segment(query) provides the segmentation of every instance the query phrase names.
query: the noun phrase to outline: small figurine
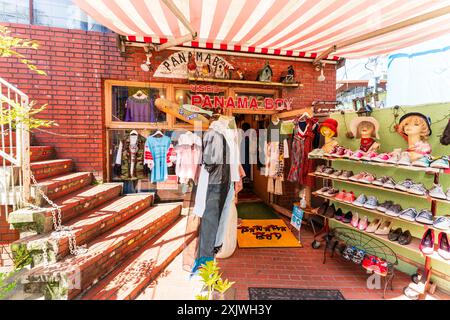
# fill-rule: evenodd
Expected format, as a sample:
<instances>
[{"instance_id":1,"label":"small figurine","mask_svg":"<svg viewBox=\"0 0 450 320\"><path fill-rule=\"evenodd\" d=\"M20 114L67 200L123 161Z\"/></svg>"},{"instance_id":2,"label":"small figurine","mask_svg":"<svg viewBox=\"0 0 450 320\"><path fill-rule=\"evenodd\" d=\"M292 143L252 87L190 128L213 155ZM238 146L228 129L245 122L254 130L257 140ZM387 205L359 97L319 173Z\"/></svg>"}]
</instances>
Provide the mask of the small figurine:
<instances>
[{"instance_id":1,"label":"small figurine","mask_svg":"<svg viewBox=\"0 0 450 320\"><path fill-rule=\"evenodd\" d=\"M431 145L426 141L432 132L431 127L431 119L427 116L418 112L411 112L401 116L397 130L408 142L408 149L406 150L409 154L410 160L413 162L422 158L425 164L431 153Z\"/></svg>"},{"instance_id":2,"label":"small figurine","mask_svg":"<svg viewBox=\"0 0 450 320\"><path fill-rule=\"evenodd\" d=\"M216 79L224 79L226 78L226 74L224 68L225 67L221 64L218 64L215 69L215 71L214 75Z\"/></svg>"},{"instance_id":3,"label":"small figurine","mask_svg":"<svg viewBox=\"0 0 450 320\"><path fill-rule=\"evenodd\" d=\"M272 78L273 72L270 66L268 61L267 60L264 66L261 70L258 71L258 74L257 81L266 82L271 82Z\"/></svg>"},{"instance_id":4,"label":"small figurine","mask_svg":"<svg viewBox=\"0 0 450 320\"><path fill-rule=\"evenodd\" d=\"M245 76L243 72L239 67L236 72L239 80L245 80Z\"/></svg>"},{"instance_id":5,"label":"small figurine","mask_svg":"<svg viewBox=\"0 0 450 320\"><path fill-rule=\"evenodd\" d=\"M338 143L336 139L338 130L338 123L335 119L331 118L327 118L324 122L320 124L319 131L321 135L325 137L325 142L321 149L326 153L330 153L333 149Z\"/></svg>"},{"instance_id":6,"label":"small figurine","mask_svg":"<svg viewBox=\"0 0 450 320\"><path fill-rule=\"evenodd\" d=\"M188 75L191 77L197 77L197 66L194 55L193 54L190 58L188 63L187 66Z\"/></svg>"},{"instance_id":7,"label":"small figurine","mask_svg":"<svg viewBox=\"0 0 450 320\"><path fill-rule=\"evenodd\" d=\"M294 69L292 65L290 65L287 70L287 72L283 72L281 76L280 77L280 82L287 83L293 83L295 78L295 73Z\"/></svg>"},{"instance_id":8,"label":"small figurine","mask_svg":"<svg viewBox=\"0 0 450 320\"><path fill-rule=\"evenodd\" d=\"M209 78L211 74L211 69L209 65L210 64L204 63L202 65L201 72L201 76L205 78Z\"/></svg>"},{"instance_id":9,"label":"small figurine","mask_svg":"<svg viewBox=\"0 0 450 320\"><path fill-rule=\"evenodd\" d=\"M380 144L376 142L375 138L379 140L378 130L379 132L379 123L375 118L371 117L357 117L351 120L350 126L353 136L360 139L360 152L367 153L371 151L375 152L380 146Z\"/></svg>"}]
</instances>

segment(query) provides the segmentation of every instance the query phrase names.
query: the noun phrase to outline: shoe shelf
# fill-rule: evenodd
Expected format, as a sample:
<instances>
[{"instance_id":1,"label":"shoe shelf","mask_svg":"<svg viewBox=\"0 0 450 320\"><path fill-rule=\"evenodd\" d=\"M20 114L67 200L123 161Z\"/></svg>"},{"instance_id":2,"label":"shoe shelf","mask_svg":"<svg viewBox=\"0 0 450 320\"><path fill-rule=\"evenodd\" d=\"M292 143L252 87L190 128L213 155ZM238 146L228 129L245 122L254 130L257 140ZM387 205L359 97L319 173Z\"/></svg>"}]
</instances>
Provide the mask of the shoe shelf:
<instances>
[{"instance_id":1,"label":"shoe shelf","mask_svg":"<svg viewBox=\"0 0 450 320\"><path fill-rule=\"evenodd\" d=\"M393 167L412 171L416 171L436 174L437 173L444 173L444 170L442 169L427 167L408 166L395 164L385 163L372 161L362 160L356 160L345 158L341 158L325 156L311 156L308 158L313 159L320 159L332 161L338 161L356 163L367 165L386 167Z\"/></svg>"},{"instance_id":2,"label":"shoe shelf","mask_svg":"<svg viewBox=\"0 0 450 320\"><path fill-rule=\"evenodd\" d=\"M396 189L392 189L379 186L372 184L368 184L360 182L358 182L350 180L341 179L328 176L320 175L312 173L307 174L316 178L320 178L328 180L341 182L349 184L356 185L368 188L386 191L414 197L424 199L430 202L435 201L450 204L450 201L448 200L441 199L432 197L425 195L419 195L403 191Z\"/></svg>"},{"instance_id":3,"label":"shoe shelf","mask_svg":"<svg viewBox=\"0 0 450 320\"><path fill-rule=\"evenodd\" d=\"M326 219L330 220L339 225L344 226L353 230L355 230L363 234L366 234L385 242L392 244L399 247L404 248L419 255L424 258L429 257L432 259L440 261L450 266L450 261L442 258L435 250L432 255L425 255L421 252L419 248L421 240L417 238L413 237L410 243L406 245L403 245L395 241L389 240L387 235L381 235L373 233L366 232L353 227L350 223L345 223L334 218L327 217L323 215L316 214ZM407 221L402 219L401 219L403 221ZM346 204L348 203L342 202ZM365 208L362 209L366 210ZM322 195L317 195L320 196Z\"/></svg>"}]
</instances>

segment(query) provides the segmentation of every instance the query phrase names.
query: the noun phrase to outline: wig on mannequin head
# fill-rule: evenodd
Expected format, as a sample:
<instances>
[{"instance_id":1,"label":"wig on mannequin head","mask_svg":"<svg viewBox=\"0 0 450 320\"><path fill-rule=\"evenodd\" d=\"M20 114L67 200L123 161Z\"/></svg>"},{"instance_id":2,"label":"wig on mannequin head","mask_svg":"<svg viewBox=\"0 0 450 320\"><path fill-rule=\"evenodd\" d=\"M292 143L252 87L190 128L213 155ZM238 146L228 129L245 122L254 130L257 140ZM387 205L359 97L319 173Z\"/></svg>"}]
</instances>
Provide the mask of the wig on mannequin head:
<instances>
[{"instance_id":1,"label":"wig on mannequin head","mask_svg":"<svg viewBox=\"0 0 450 320\"><path fill-rule=\"evenodd\" d=\"M431 120L426 116L420 113L408 113L401 117L399 124L397 128L398 133L402 135L406 140L408 136L405 132L405 126L410 125L416 125L420 126L420 135L421 139L426 140L432 134L431 127Z\"/></svg>"}]
</instances>

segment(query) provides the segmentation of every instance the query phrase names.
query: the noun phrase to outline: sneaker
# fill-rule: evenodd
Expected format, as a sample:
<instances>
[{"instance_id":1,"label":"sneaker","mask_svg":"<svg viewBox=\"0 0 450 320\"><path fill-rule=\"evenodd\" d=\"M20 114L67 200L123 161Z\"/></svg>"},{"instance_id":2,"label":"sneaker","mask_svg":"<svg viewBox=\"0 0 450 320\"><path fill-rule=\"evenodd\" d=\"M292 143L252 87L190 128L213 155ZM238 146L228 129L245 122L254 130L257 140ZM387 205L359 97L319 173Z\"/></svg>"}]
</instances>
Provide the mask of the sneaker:
<instances>
[{"instance_id":1,"label":"sneaker","mask_svg":"<svg viewBox=\"0 0 450 320\"><path fill-rule=\"evenodd\" d=\"M427 194L428 192L428 191L424 186L422 183L416 183L418 184L413 184L408 190L408 192L414 194L418 195L422 195L422 196Z\"/></svg>"},{"instance_id":2,"label":"sneaker","mask_svg":"<svg viewBox=\"0 0 450 320\"><path fill-rule=\"evenodd\" d=\"M395 150L390 153L389 154L389 159L385 161L387 162L385 163L396 164L399 162L401 155L401 149L393 149Z\"/></svg>"},{"instance_id":3,"label":"sneaker","mask_svg":"<svg viewBox=\"0 0 450 320\"><path fill-rule=\"evenodd\" d=\"M399 160L398 163L400 165L410 166L411 164L411 160L408 152L404 151L406 152L402 152Z\"/></svg>"},{"instance_id":4,"label":"sneaker","mask_svg":"<svg viewBox=\"0 0 450 320\"><path fill-rule=\"evenodd\" d=\"M361 172L357 174L350 177L349 178L350 181L354 181L359 182L361 178L362 179L366 174L369 174L366 172Z\"/></svg>"},{"instance_id":5,"label":"sneaker","mask_svg":"<svg viewBox=\"0 0 450 320\"><path fill-rule=\"evenodd\" d=\"M360 194L356 200L354 200L352 204L356 206L362 207L367 200L366 196L364 194Z\"/></svg>"},{"instance_id":6,"label":"sneaker","mask_svg":"<svg viewBox=\"0 0 450 320\"><path fill-rule=\"evenodd\" d=\"M353 217L353 216L352 212L348 211L343 217L341 221L344 223L350 223Z\"/></svg>"},{"instance_id":7,"label":"sneaker","mask_svg":"<svg viewBox=\"0 0 450 320\"><path fill-rule=\"evenodd\" d=\"M341 208L338 208L335 213L334 216L335 219L339 221L341 221L344 215L344 214Z\"/></svg>"},{"instance_id":8,"label":"sneaker","mask_svg":"<svg viewBox=\"0 0 450 320\"><path fill-rule=\"evenodd\" d=\"M318 175L322 175L323 171L326 167L325 165L320 165L318 166L317 166L315 171L314 174Z\"/></svg>"},{"instance_id":9,"label":"sneaker","mask_svg":"<svg viewBox=\"0 0 450 320\"><path fill-rule=\"evenodd\" d=\"M369 173L367 174L359 180L360 182L368 184L370 184L377 178L372 174Z\"/></svg>"},{"instance_id":10,"label":"sneaker","mask_svg":"<svg viewBox=\"0 0 450 320\"><path fill-rule=\"evenodd\" d=\"M446 260L450 260L450 246L448 236L446 233L442 232L441 231L438 237L438 251L437 249L438 254Z\"/></svg>"},{"instance_id":11,"label":"sneaker","mask_svg":"<svg viewBox=\"0 0 450 320\"><path fill-rule=\"evenodd\" d=\"M367 227L365 231L369 233L372 233L376 231L382 222L380 219L376 218L371 222L370 223Z\"/></svg>"},{"instance_id":12,"label":"sneaker","mask_svg":"<svg viewBox=\"0 0 450 320\"><path fill-rule=\"evenodd\" d=\"M427 155L424 156L418 159L413 162L412 163L413 166L424 167L429 167L432 161L432 160L431 156Z\"/></svg>"},{"instance_id":13,"label":"sneaker","mask_svg":"<svg viewBox=\"0 0 450 320\"><path fill-rule=\"evenodd\" d=\"M391 221L384 221L375 231L374 233L380 235L388 235L391 229L392 223Z\"/></svg>"},{"instance_id":14,"label":"sneaker","mask_svg":"<svg viewBox=\"0 0 450 320\"><path fill-rule=\"evenodd\" d=\"M347 203L353 203L354 200L355 202L355 197L354 192L347 192L344 197L343 201Z\"/></svg>"},{"instance_id":15,"label":"sneaker","mask_svg":"<svg viewBox=\"0 0 450 320\"><path fill-rule=\"evenodd\" d=\"M333 147L330 151L331 152L324 152L324 156L332 156L332 154L336 153L337 150L339 146L337 145Z\"/></svg>"},{"instance_id":16,"label":"sneaker","mask_svg":"<svg viewBox=\"0 0 450 320\"><path fill-rule=\"evenodd\" d=\"M338 177L339 179L348 180L351 176L355 175L353 173L353 171L344 170L342 174Z\"/></svg>"},{"instance_id":17,"label":"sneaker","mask_svg":"<svg viewBox=\"0 0 450 320\"><path fill-rule=\"evenodd\" d=\"M431 211L426 209L422 209L417 215L415 219L417 222L429 225L433 225L433 215Z\"/></svg>"},{"instance_id":18,"label":"sneaker","mask_svg":"<svg viewBox=\"0 0 450 320\"><path fill-rule=\"evenodd\" d=\"M387 182L388 178L388 176L381 176L383 177L379 177L375 179L372 183L373 185L382 186L383 186L383 184Z\"/></svg>"},{"instance_id":19,"label":"sneaker","mask_svg":"<svg viewBox=\"0 0 450 320\"><path fill-rule=\"evenodd\" d=\"M330 189L330 187L324 187L320 189L315 192L319 194L323 195L321 194L326 194Z\"/></svg>"},{"instance_id":20,"label":"sneaker","mask_svg":"<svg viewBox=\"0 0 450 320\"><path fill-rule=\"evenodd\" d=\"M440 216L436 218L437 219L433 222L433 226L438 229L445 230L450 229L450 217L444 216Z\"/></svg>"},{"instance_id":21,"label":"sneaker","mask_svg":"<svg viewBox=\"0 0 450 320\"><path fill-rule=\"evenodd\" d=\"M353 155L353 151L349 149L346 149L343 156L341 157L345 158L349 158Z\"/></svg>"},{"instance_id":22,"label":"sneaker","mask_svg":"<svg viewBox=\"0 0 450 320\"><path fill-rule=\"evenodd\" d=\"M396 217L400 216L403 210L401 206L397 204L395 204L388 207L387 206L385 213L388 215Z\"/></svg>"},{"instance_id":23,"label":"sneaker","mask_svg":"<svg viewBox=\"0 0 450 320\"><path fill-rule=\"evenodd\" d=\"M339 176L343 173L343 170L338 170L334 171L332 174L328 175L333 178L337 178Z\"/></svg>"},{"instance_id":24,"label":"sneaker","mask_svg":"<svg viewBox=\"0 0 450 320\"><path fill-rule=\"evenodd\" d=\"M434 184L433 188L429 190L429 193L428 193L431 197L446 200L447 198L447 197L443 190L442 186L439 184Z\"/></svg>"},{"instance_id":25,"label":"sneaker","mask_svg":"<svg viewBox=\"0 0 450 320\"><path fill-rule=\"evenodd\" d=\"M396 181L391 177L388 177L386 182L383 185L384 188L394 189L396 185Z\"/></svg>"},{"instance_id":26,"label":"sneaker","mask_svg":"<svg viewBox=\"0 0 450 320\"><path fill-rule=\"evenodd\" d=\"M388 162L386 161L390 159L390 157L388 153L380 153L382 154L378 154L375 158L374 156L373 161L378 162Z\"/></svg>"},{"instance_id":27,"label":"sneaker","mask_svg":"<svg viewBox=\"0 0 450 320\"><path fill-rule=\"evenodd\" d=\"M378 202L376 197L372 196L369 196L363 206L366 208L371 209L376 209L377 205L378 207Z\"/></svg>"},{"instance_id":28,"label":"sneaker","mask_svg":"<svg viewBox=\"0 0 450 320\"><path fill-rule=\"evenodd\" d=\"M373 161L378 155L377 153L373 151L370 151L364 155L361 159L364 160L369 161Z\"/></svg>"},{"instance_id":29,"label":"sneaker","mask_svg":"<svg viewBox=\"0 0 450 320\"><path fill-rule=\"evenodd\" d=\"M346 197L346 192L345 190L341 190L335 197L336 200L344 201L345 195Z\"/></svg>"},{"instance_id":30,"label":"sneaker","mask_svg":"<svg viewBox=\"0 0 450 320\"><path fill-rule=\"evenodd\" d=\"M330 188L326 193L323 194L327 196L329 197L333 197L336 196L339 192L339 190L334 188Z\"/></svg>"},{"instance_id":31,"label":"sneaker","mask_svg":"<svg viewBox=\"0 0 450 320\"><path fill-rule=\"evenodd\" d=\"M450 168L450 164L449 160L450 160L448 156L442 156L442 157L435 160L431 162L430 167L435 168L444 169L448 169Z\"/></svg>"},{"instance_id":32,"label":"sneaker","mask_svg":"<svg viewBox=\"0 0 450 320\"><path fill-rule=\"evenodd\" d=\"M333 157L343 158L342 157L344 156L346 149L346 148L339 146L338 146L333 154L332 152L331 155Z\"/></svg>"},{"instance_id":33,"label":"sneaker","mask_svg":"<svg viewBox=\"0 0 450 320\"><path fill-rule=\"evenodd\" d=\"M432 229L427 229L424 234L421 241L419 248L422 252L422 253L426 255L433 254L434 250L434 230Z\"/></svg>"},{"instance_id":34,"label":"sneaker","mask_svg":"<svg viewBox=\"0 0 450 320\"><path fill-rule=\"evenodd\" d=\"M359 216L358 212L354 212L356 213L353 213L352 219L350 223L353 227L357 228L359 223Z\"/></svg>"},{"instance_id":35,"label":"sneaker","mask_svg":"<svg viewBox=\"0 0 450 320\"><path fill-rule=\"evenodd\" d=\"M351 260L356 264L360 265L362 262L364 258L365 254L365 250L359 249L357 249L353 256Z\"/></svg>"},{"instance_id":36,"label":"sneaker","mask_svg":"<svg viewBox=\"0 0 450 320\"><path fill-rule=\"evenodd\" d=\"M371 255L366 255L363 260L362 263L362 267L367 270L369 271L373 271L374 269L374 265L375 267L378 262L378 261L376 257Z\"/></svg>"},{"instance_id":37,"label":"sneaker","mask_svg":"<svg viewBox=\"0 0 450 320\"><path fill-rule=\"evenodd\" d=\"M376 209L381 212L386 212L386 211L390 206L394 205L393 201L388 200L378 205Z\"/></svg>"},{"instance_id":38,"label":"sneaker","mask_svg":"<svg viewBox=\"0 0 450 320\"><path fill-rule=\"evenodd\" d=\"M415 221L417 214L418 214L416 209L414 208L407 208L400 213L399 217L402 219L413 222Z\"/></svg>"},{"instance_id":39,"label":"sneaker","mask_svg":"<svg viewBox=\"0 0 450 320\"><path fill-rule=\"evenodd\" d=\"M389 266L388 262L385 261L381 259L378 259L378 262L375 269L373 270L374 272L375 273L383 277L385 277L386 276L388 272Z\"/></svg>"},{"instance_id":40,"label":"sneaker","mask_svg":"<svg viewBox=\"0 0 450 320\"><path fill-rule=\"evenodd\" d=\"M356 248L353 246L347 245L344 251L343 252L342 257L345 259L350 261L355 253L356 252Z\"/></svg>"},{"instance_id":41,"label":"sneaker","mask_svg":"<svg viewBox=\"0 0 450 320\"><path fill-rule=\"evenodd\" d=\"M368 225L368 220L367 216L363 216L360 220L358 224L358 229L362 231L366 230L366 229Z\"/></svg>"},{"instance_id":42,"label":"sneaker","mask_svg":"<svg viewBox=\"0 0 450 320\"><path fill-rule=\"evenodd\" d=\"M361 158L366 154L362 151L360 150L356 150L358 151L353 152L352 157L351 155L350 159L357 160L361 160Z\"/></svg>"},{"instance_id":43,"label":"sneaker","mask_svg":"<svg viewBox=\"0 0 450 320\"><path fill-rule=\"evenodd\" d=\"M329 176L334 173L335 170L334 169L330 167L326 167L322 172L322 175L327 176Z\"/></svg>"},{"instance_id":44,"label":"sneaker","mask_svg":"<svg viewBox=\"0 0 450 320\"><path fill-rule=\"evenodd\" d=\"M410 179L409 178L395 185L395 189L396 189L407 192L415 183Z\"/></svg>"}]
</instances>

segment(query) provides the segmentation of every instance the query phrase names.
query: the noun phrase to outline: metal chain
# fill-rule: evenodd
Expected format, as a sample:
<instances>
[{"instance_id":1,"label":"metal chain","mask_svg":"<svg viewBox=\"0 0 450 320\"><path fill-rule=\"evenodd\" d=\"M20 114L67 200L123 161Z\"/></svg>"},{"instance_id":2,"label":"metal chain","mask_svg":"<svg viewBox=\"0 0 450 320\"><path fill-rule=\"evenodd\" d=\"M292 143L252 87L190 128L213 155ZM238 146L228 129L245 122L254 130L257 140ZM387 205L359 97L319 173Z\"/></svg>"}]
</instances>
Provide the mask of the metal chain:
<instances>
[{"instance_id":1,"label":"metal chain","mask_svg":"<svg viewBox=\"0 0 450 320\"><path fill-rule=\"evenodd\" d=\"M55 231L50 235L54 238L60 238L67 237L69 244L69 250L70 254L74 255L78 255L87 252L86 245L81 246L77 246L76 241L76 237L72 231L72 227L64 226L62 224L62 213L60 207L51 200L48 197L42 190L40 184L36 180L33 174L34 173L30 173L30 177L33 183L36 187L40 195L44 198L47 203L51 205L52 219L53 225ZM48 265L47 249L47 245L45 241L42 245L43 256L44 264ZM24 201L27 205L36 210L46 210L49 208L42 208L35 205L31 203Z\"/></svg>"}]
</instances>

